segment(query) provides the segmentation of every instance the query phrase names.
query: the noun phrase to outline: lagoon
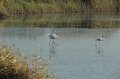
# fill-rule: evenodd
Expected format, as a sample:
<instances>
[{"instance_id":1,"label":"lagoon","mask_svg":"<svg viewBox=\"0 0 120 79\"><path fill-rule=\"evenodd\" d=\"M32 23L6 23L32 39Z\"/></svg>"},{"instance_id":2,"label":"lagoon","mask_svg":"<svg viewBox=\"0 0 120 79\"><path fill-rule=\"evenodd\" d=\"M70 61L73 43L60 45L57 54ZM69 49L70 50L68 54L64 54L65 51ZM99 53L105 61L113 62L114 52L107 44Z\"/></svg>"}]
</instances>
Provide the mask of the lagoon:
<instances>
[{"instance_id":1,"label":"lagoon","mask_svg":"<svg viewBox=\"0 0 120 79\"><path fill-rule=\"evenodd\" d=\"M119 79L120 77L120 59L119 61L120 55L120 42L119 44L120 36L120 29L115 27L114 28L110 28L112 26L120 26L120 20L119 16L106 16L100 17L103 15L91 15L96 17L92 18L94 17L88 16L88 14L86 19L84 19L78 18L78 15L73 15L74 20L70 18L71 16L69 15L69 20L68 17L62 17L58 19L58 16L56 15L57 19L53 20L53 19L52 15L47 15L45 19L43 22L43 18L40 20L37 19L38 23L36 24L35 25L36 21L35 17L34 20L30 19L30 18L23 21L23 20L19 19L19 20L15 18L14 20L3 20L2 19L1 24L3 23L5 27L4 28L0 28L0 43L6 44L10 46L10 45L15 44L15 48L18 49L18 47L21 54L22 55L26 56L30 59L31 59L33 55L39 55L45 60L50 60L50 62L48 65L48 69L49 73L51 73L55 74L56 78L61 79ZM61 34L60 38L55 40L55 44L53 45L49 44L50 40L49 40L48 36L56 30ZM95 45L96 45L95 39L102 36L103 34L105 39L104 41L100 43L100 47L96 47ZM72 26L75 25L81 26L83 25L87 26L87 28L75 27ZM92 28L90 27L94 25L95 27L97 25L101 27L99 28ZM109 23L109 28L102 28L105 24L107 27ZM41 26L41 24L47 27L37 27L38 25ZM60 26L63 25L67 27L61 27L55 26L58 25ZM30 27L26 27L30 25L34 25ZM32 27L36 25L36 29ZM69 28L68 25L72 25ZM66 16L64 15L58 15L61 16ZM18 27L20 26L25 26L23 27ZM89 23L86 25L84 24ZM47 20L50 19L52 20ZM94 20L94 24L93 23Z\"/></svg>"}]
</instances>

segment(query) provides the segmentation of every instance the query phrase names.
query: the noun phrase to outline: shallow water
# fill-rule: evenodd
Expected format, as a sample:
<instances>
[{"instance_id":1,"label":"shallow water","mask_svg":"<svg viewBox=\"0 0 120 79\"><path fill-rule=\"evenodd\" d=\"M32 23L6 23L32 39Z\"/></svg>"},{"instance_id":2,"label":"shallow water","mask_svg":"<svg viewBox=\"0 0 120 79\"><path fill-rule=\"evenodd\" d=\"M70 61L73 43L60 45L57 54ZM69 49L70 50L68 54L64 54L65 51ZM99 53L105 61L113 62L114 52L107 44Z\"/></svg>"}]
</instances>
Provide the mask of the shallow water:
<instances>
[{"instance_id":1,"label":"shallow water","mask_svg":"<svg viewBox=\"0 0 120 79\"><path fill-rule=\"evenodd\" d=\"M68 28L5 28L1 28L0 31L0 41L6 44L15 44L18 49L23 53L21 54L27 55L30 59L32 56L33 55L39 55L44 58L43 59L47 60L51 60L51 62L49 65L49 72L55 74L57 78L62 79L80 79L78 78L85 79L118 79L120 78L119 73L120 75L120 59L119 61L120 55L120 42L119 44L120 36L120 29L96 29ZM49 46L49 41L50 41L48 37L49 34L55 30L60 32L61 36L59 39L55 40L55 43L52 47L51 43ZM95 39L101 36L102 35L104 35L105 39L100 45L100 47L96 47Z\"/></svg>"},{"instance_id":2,"label":"shallow water","mask_svg":"<svg viewBox=\"0 0 120 79\"><path fill-rule=\"evenodd\" d=\"M120 26L120 20L119 16L114 16L106 15L108 16L96 15L92 15L92 17L88 15L87 16L83 16L84 18L78 18L82 16L74 15L72 16L68 15L65 17L66 15L61 15L53 17L53 15L46 15L46 17L44 16L40 17L40 19L35 19L33 20L29 18L26 21L25 17L24 20L19 19L5 20L0 22L0 26L3 27L8 27L6 28L0 28L0 43L6 44L8 45L15 44L16 50L18 47L22 55L27 56L30 60L33 54L34 55L40 55L43 59L48 60L50 60L50 64L48 65L49 69L49 73L54 73L57 78L58 79L120 79L120 59L119 61L120 55L120 42L119 44L120 38L120 29L116 28L112 29L106 29L98 28L100 29L95 29L89 28L94 25L109 26ZM60 38L55 40L55 42L53 45L52 43L48 37L49 35L55 31L55 30L59 32L60 34ZM100 46L98 45L98 41L96 44L95 39L96 39L102 36L103 34L105 38L103 42L100 42ZM58 27L59 26L64 26L68 27L69 24L73 27L71 28L63 28L65 27L59 28L53 28L56 27L56 23ZM28 25L35 26L38 28L29 28L31 27L24 28L20 28L23 26L30 26ZM76 28L73 26L87 26L91 26L88 28ZM37 27L38 25L41 26L46 26L46 28L41 28ZM52 25L52 28L48 28L51 27ZM37 20L37 25L36 23Z\"/></svg>"}]
</instances>

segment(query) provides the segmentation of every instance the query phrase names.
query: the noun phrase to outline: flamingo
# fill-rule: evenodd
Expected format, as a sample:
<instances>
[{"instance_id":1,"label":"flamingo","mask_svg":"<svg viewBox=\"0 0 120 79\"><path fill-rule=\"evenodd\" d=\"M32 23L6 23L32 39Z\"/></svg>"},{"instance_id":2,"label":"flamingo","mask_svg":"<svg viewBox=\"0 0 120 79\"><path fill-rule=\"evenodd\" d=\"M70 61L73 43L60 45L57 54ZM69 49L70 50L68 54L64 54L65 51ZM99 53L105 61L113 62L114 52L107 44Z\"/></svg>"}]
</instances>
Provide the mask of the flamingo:
<instances>
[{"instance_id":1,"label":"flamingo","mask_svg":"<svg viewBox=\"0 0 120 79\"><path fill-rule=\"evenodd\" d=\"M52 38L53 42L54 44L54 39L56 39L60 38L60 36L59 32L56 31L52 34L51 34L48 36L51 41Z\"/></svg>"},{"instance_id":2,"label":"flamingo","mask_svg":"<svg viewBox=\"0 0 120 79\"><path fill-rule=\"evenodd\" d=\"M100 42L104 41L104 36L102 34L102 37L96 39L95 42L97 43L98 41L99 44L99 48L100 46ZM98 46L96 45L95 45L96 47Z\"/></svg>"}]
</instances>

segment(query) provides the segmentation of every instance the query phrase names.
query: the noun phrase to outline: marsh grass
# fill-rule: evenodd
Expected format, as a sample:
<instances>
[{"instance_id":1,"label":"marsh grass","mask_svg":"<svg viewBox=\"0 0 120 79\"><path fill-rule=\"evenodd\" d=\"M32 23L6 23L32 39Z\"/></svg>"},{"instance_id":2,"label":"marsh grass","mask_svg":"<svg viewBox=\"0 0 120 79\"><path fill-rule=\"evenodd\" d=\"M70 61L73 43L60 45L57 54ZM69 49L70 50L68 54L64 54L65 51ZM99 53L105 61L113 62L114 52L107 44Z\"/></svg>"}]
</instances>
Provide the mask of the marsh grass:
<instances>
[{"instance_id":1,"label":"marsh grass","mask_svg":"<svg viewBox=\"0 0 120 79\"><path fill-rule=\"evenodd\" d=\"M8 13L5 7L4 7L2 2L0 2L0 16L1 14L4 15L8 15Z\"/></svg>"},{"instance_id":2,"label":"marsh grass","mask_svg":"<svg viewBox=\"0 0 120 79\"><path fill-rule=\"evenodd\" d=\"M62 0L0 0L0 13L7 14L32 14L47 13L68 13L72 12L70 13L83 12L94 12L98 13L96 12L111 13L115 13L115 12L119 13L120 9L119 7L120 3L120 1L118 0L84 0L86 1L82 0L64 0L66 1Z\"/></svg>"},{"instance_id":3,"label":"marsh grass","mask_svg":"<svg viewBox=\"0 0 120 79\"><path fill-rule=\"evenodd\" d=\"M29 61L27 57L24 57L19 54L20 53L19 50L13 50L12 48L15 47L14 43L11 48L11 46L10 47L3 45L0 46L0 79L47 79L49 78L48 74L47 70L48 72L47 65L48 67L48 63L44 62L45 61L40 58L42 57L37 56L33 56L32 60L30 61ZM30 64L30 62L33 64L30 66L29 62ZM53 78L55 78L54 76Z\"/></svg>"},{"instance_id":4,"label":"marsh grass","mask_svg":"<svg viewBox=\"0 0 120 79\"><path fill-rule=\"evenodd\" d=\"M117 18L112 18L117 16L112 15L106 16L107 15L99 16L99 15L97 16L89 15L91 18L88 17L88 16L80 14L72 14L74 15L68 14L63 14L65 15L61 14L43 14L45 15L37 16L39 15L33 16L24 16L14 17L6 19L0 21L0 27L83 27L90 26L92 28L98 28L96 27L101 28L101 27L108 28L114 28L119 27L120 23L119 20L113 20ZM89 20L87 20L88 18L89 18ZM109 18L111 19L108 19Z\"/></svg>"}]
</instances>

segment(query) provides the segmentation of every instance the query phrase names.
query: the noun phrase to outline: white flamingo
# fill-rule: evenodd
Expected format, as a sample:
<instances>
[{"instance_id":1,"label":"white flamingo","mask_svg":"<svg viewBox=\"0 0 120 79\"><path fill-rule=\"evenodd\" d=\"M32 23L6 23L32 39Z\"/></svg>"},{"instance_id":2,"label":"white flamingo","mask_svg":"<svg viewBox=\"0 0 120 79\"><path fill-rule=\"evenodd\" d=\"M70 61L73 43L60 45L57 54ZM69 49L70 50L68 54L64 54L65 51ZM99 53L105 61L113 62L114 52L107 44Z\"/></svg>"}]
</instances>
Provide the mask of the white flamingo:
<instances>
[{"instance_id":1,"label":"white flamingo","mask_svg":"<svg viewBox=\"0 0 120 79\"><path fill-rule=\"evenodd\" d=\"M51 42L51 38L53 41L54 44L54 39L56 39L60 38L60 34L56 31L52 34L51 34L48 36Z\"/></svg>"},{"instance_id":2,"label":"white flamingo","mask_svg":"<svg viewBox=\"0 0 120 79\"><path fill-rule=\"evenodd\" d=\"M97 43L98 41L99 44L99 48L100 46L100 42L104 41L104 36L102 34L102 37L96 39L95 42ZM98 46L96 45L95 45L96 47Z\"/></svg>"},{"instance_id":3,"label":"white flamingo","mask_svg":"<svg viewBox=\"0 0 120 79\"><path fill-rule=\"evenodd\" d=\"M97 38L96 41L104 41L104 37L103 34L101 38Z\"/></svg>"}]
</instances>

